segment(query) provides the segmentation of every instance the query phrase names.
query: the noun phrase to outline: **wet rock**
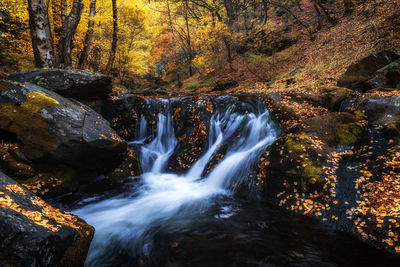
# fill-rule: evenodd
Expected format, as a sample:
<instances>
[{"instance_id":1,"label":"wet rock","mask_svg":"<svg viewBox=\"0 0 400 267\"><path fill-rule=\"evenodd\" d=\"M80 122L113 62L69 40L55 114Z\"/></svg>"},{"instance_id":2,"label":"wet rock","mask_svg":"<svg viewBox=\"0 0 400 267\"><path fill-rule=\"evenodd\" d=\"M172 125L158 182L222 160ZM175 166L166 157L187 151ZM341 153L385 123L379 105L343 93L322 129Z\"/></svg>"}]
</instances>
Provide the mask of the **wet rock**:
<instances>
[{"instance_id":1,"label":"wet rock","mask_svg":"<svg viewBox=\"0 0 400 267\"><path fill-rule=\"evenodd\" d=\"M267 104L271 115L275 121L276 120L280 125L286 125L293 124L290 122L295 122L299 120L300 118L293 109L284 104L283 101L282 95L279 93L271 93L267 95L263 95L262 97Z\"/></svg>"},{"instance_id":2,"label":"wet rock","mask_svg":"<svg viewBox=\"0 0 400 267\"><path fill-rule=\"evenodd\" d=\"M166 90L162 88L154 87L156 88L135 89L133 92L137 95L146 96L167 96L171 93Z\"/></svg>"},{"instance_id":3,"label":"wet rock","mask_svg":"<svg viewBox=\"0 0 400 267\"><path fill-rule=\"evenodd\" d=\"M397 79L393 80L392 73L393 70L398 73L398 63L394 63L391 67L387 66L388 65L400 58L400 51L395 51L387 50L366 57L355 63L348 68L344 75L340 78L338 82L338 86L345 87L356 90L365 91L375 88L377 86L390 86L396 83Z\"/></svg>"},{"instance_id":4,"label":"wet rock","mask_svg":"<svg viewBox=\"0 0 400 267\"><path fill-rule=\"evenodd\" d=\"M95 98L106 99L111 92L112 88L112 80L109 76L92 72L80 70L50 69L38 69L25 72L17 73L10 75L8 79L22 83L30 82L48 90L56 92L62 96L79 100L83 100L97 97Z\"/></svg>"},{"instance_id":5,"label":"wet rock","mask_svg":"<svg viewBox=\"0 0 400 267\"><path fill-rule=\"evenodd\" d=\"M299 134L289 133L278 138L263 155L258 166L257 186L261 189L265 198L275 203L282 201L281 205L289 206L293 204L293 199L285 197L295 194L305 194L314 201L322 202L321 205L325 204L324 196L331 195L326 185L326 177L324 169L332 165L330 162L332 156L326 144L315 136L304 133ZM314 191L318 193L314 197Z\"/></svg>"},{"instance_id":6,"label":"wet rock","mask_svg":"<svg viewBox=\"0 0 400 267\"><path fill-rule=\"evenodd\" d=\"M385 96L385 94L379 94L378 90L375 95L373 91L371 95L364 95L358 99L355 105L357 110L364 112L367 117L370 124L374 126L384 126L391 123L394 123L400 119L400 96L393 95Z\"/></svg>"},{"instance_id":7,"label":"wet rock","mask_svg":"<svg viewBox=\"0 0 400 267\"><path fill-rule=\"evenodd\" d=\"M331 147L342 145L351 146L349 145L354 145L361 140L364 130L364 125L359 120L356 116L347 112L335 112L316 117L308 120L305 124L304 132L311 133L316 135L326 144Z\"/></svg>"},{"instance_id":8,"label":"wet rock","mask_svg":"<svg viewBox=\"0 0 400 267\"><path fill-rule=\"evenodd\" d=\"M15 135L23 147L22 152L26 159L40 169L49 170L53 166L63 165L72 170L80 170L82 178L94 176L110 168L115 168L126 148L126 143L110 127L108 122L90 108L76 101L66 99L51 91L46 90L34 85L25 85L3 80L0 83L0 128Z\"/></svg>"},{"instance_id":9,"label":"wet rock","mask_svg":"<svg viewBox=\"0 0 400 267\"><path fill-rule=\"evenodd\" d=\"M131 94L122 94L120 96L106 100L101 110L101 115L110 122L111 127L117 132L119 136L123 137L126 141L133 141L134 137L136 126L138 119L136 108L141 106L143 102L142 98L138 96Z\"/></svg>"},{"instance_id":10,"label":"wet rock","mask_svg":"<svg viewBox=\"0 0 400 267\"><path fill-rule=\"evenodd\" d=\"M400 253L400 243L396 235L399 223L397 204L400 200L396 193L399 188L398 183L400 153L397 140L400 133L398 119L399 110L398 91L379 91L375 90L361 96L354 103L352 112L335 112L311 118L288 130L271 145L269 149L261 156L255 180L265 199L294 212L315 217L335 228L352 234L366 243L396 253Z\"/></svg>"},{"instance_id":11,"label":"wet rock","mask_svg":"<svg viewBox=\"0 0 400 267\"><path fill-rule=\"evenodd\" d=\"M5 266L83 266L94 232L93 228L80 218L52 207L0 172L0 262Z\"/></svg>"},{"instance_id":12,"label":"wet rock","mask_svg":"<svg viewBox=\"0 0 400 267\"><path fill-rule=\"evenodd\" d=\"M106 176L106 179L110 179L111 183L116 185L121 184L126 181L129 177L138 176L142 174L142 171L140 163L138 157L132 148L128 148L126 154L124 158L118 166L111 172Z\"/></svg>"}]
</instances>

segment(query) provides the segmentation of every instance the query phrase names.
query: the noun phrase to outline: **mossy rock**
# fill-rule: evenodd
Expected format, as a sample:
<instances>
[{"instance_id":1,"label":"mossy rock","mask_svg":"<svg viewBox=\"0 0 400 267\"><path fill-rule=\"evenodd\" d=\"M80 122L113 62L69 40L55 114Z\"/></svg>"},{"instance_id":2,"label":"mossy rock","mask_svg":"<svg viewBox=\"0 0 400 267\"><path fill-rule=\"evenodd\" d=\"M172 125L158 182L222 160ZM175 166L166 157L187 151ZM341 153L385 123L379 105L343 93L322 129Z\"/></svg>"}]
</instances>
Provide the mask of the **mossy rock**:
<instances>
[{"instance_id":1,"label":"mossy rock","mask_svg":"<svg viewBox=\"0 0 400 267\"><path fill-rule=\"evenodd\" d=\"M41 92L34 92L36 91L26 93L26 101L16 104L12 103L8 104L4 104L0 106L0 127L5 128L9 131L17 134L19 137L22 143L26 144L31 143L31 146L26 146L24 152L28 158L38 158L43 156L51 151L56 149L56 146L51 137L49 131L49 126L44 116L42 109L48 109L60 103L56 100L48 96ZM36 140L38 138L41 140Z\"/></svg>"},{"instance_id":2,"label":"mossy rock","mask_svg":"<svg viewBox=\"0 0 400 267\"><path fill-rule=\"evenodd\" d=\"M384 131L385 137L389 139L393 138L397 138L400 137L400 120L397 121L393 123L388 124L384 126Z\"/></svg>"},{"instance_id":3,"label":"mossy rock","mask_svg":"<svg viewBox=\"0 0 400 267\"><path fill-rule=\"evenodd\" d=\"M53 161L81 168L86 165L89 169L97 169L104 168L108 161L114 163L118 156L125 151L127 144L110 127L109 123L93 110L79 102L66 99L55 93L33 85L24 85L2 79L2 88L9 88L3 91L0 97L0 127L9 132L14 133L23 145L23 153L28 159L36 162Z\"/></svg>"},{"instance_id":4,"label":"mossy rock","mask_svg":"<svg viewBox=\"0 0 400 267\"><path fill-rule=\"evenodd\" d=\"M338 135L340 144L342 145L346 145L351 146L349 145L354 145L361 139L363 132L363 125L359 122L353 122L355 123L339 124L338 125L337 133Z\"/></svg>"},{"instance_id":5,"label":"mossy rock","mask_svg":"<svg viewBox=\"0 0 400 267\"><path fill-rule=\"evenodd\" d=\"M305 122L306 126L305 125L304 131L309 134L314 134L318 136L325 143L329 146L334 147L340 145L354 145L358 143L361 139L364 133L364 129L363 118L362 114L358 112L354 115L350 113L346 112L335 112L316 117L309 120Z\"/></svg>"},{"instance_id":6,"label":"mossy rock","mask_svg":"<svg viewBox=\"0 0 400 267\"><path fill-rule=\"evenodd\" d=\"M261 158L259 165L259 171L258 180L260 181L261 189L265 198L276 201L276 195L282 192L292 192L307 193L316 191L323 192L325 183L325 174L323 168L329 165L328 160L330 157L330 152L326 146L317 137L303 133L297 134L287 133L277 139L271 146L269 150Z\"/></svg>"},{"instance_id":7,"label":"mossy rock","mask_svg":"<svg viewBox=\"0 0 400 267\"><path fill-rule=\"evenodd\" d=\"M41 196L47 197L47 192L41 191L49 189L48 193L56 193L63 194L76 189L77 183L85 183L95 178L101 174L106 174L118 165L126 152L127 144L110 126L109 122L87 106L76 101L67 99L55 93L31 84L24 85L6 80L0 80L0 85L3 90L0 95L0 127L3 131L15 136L17 142L21 144L21 151L26 159L25 164L33 168L35 175L19 175L17 167L9 169L17 174L19 178L26 180L32 176L43 175L36 181L44 187L40 192ZM8 174L13 174L6 169L20 163L10 160L5 168ZM81 175L71 174L71 170L79 171ZM57 186L53 188L55 178ZM49 186L47 189L42 183ZM60 180L62 185L58 186Z\"/></svg>"}]
</instances>

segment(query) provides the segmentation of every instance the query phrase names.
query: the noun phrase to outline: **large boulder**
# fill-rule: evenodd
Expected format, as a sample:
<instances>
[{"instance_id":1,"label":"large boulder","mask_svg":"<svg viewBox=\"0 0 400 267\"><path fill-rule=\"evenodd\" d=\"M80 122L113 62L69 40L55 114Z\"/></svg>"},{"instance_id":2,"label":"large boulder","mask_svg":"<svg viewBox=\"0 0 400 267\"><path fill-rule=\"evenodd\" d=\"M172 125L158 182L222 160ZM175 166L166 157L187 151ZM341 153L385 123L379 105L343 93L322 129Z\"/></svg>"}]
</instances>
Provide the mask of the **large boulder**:
<instances>
[{"instance_id":1,"label":"large boulder","mask_svg":"<svg viewBox=\"0 0 400 267\"><path fill-rule=\"evenodd\" d=\"M400 89L400 59L399 59L395 61L378 70L373 76L372 78L368 80L367 85L367 87L372 88L377 88L381 87L386 88L391 88Z\"/></svg>"},{"instance_id":2,"label":"large boulder","mask_svg":"<svg viewBox=\"0 0 400 267\"><path fill-rule=\"evenodd\" d=\"M259 159L255 182L265 199L282 207L297 213L312 216L336 228L352 234L364 242L394 253L400 253L400 242L398 236L400 225L400 218L398 210L399 195L395 192L399 192L400 154L399 144L400 130L399 115L400 109L399 96L400 92L391 90L383 91L374 90L359 97L351 107L352 112L335 112L314 117L286 130Z\"/></svg>"},{"instance_id":3,"label":"large boulder","mask_svg":"<svg viewBox=\"0 0 400 267\"><path fill-rule=\"evenodd\" d=\"M104 119L90 108L78 102L64 98L55 93L31 84L24 85L6 80L0 80L0 129L4 132L14 135L20 145L15 150L10 147L2 154L12 168L14 173L29 175L32 170L27 165L32 166L36 169L40 169L46 173L50 172L48 181L65 176L68 185L74 184L75 189L76 185L77 172L81 174L79 178L84 180L89 177L95 177L99 174L115 168L126 152L126 142L120 138L114 130L110 128L109 122ZM47 175L40 174L33 182L35 184L42 181ZM25 164L16 163L8 154L12 151L13 158ZM25 167L20 173L17 167Z\"/></svg>"},{"instance_id":4,"label":"large boulder","mask_svg":"<svg viewBox=\"0 0 400 267\"><path fill-rule=\"evenodd\" d=\"M391 77L392 75L393 67L386 67L391 70L387 70L381 69L388 65L400 58L400 52L387 50L388 51L382 51L376 54L370 55L351 65L344 74L338 81L338 86L346 87L352 89L363 91L367 91L376 87L392 87L394 82L393 82ZM387 76L383 81L382 75L385 76L385 72ZM397 66L397 73L399 73ZM397 82L394 86L397 86Z\"/></svg>"},{"instance_id":5,"label":"large boulder","mask_svg":"<svg viewBox=\"0 0 400 267\"><path fill-rule=\"evenodd\" d=\"M374 127L379 127L384 129L386 136L391 137L400 137L400 96L398 91L388 92L375 90L370 93L362 96L357 100L355 104L355 108L359 111L364 113L370 125Z\"/></svg>"},{"instance_id":6,"label":"large boulder","mask_svg":"<svg viewBox=\"0 0 400 267\"><path fill-rule=\"evenodd\" d=\"M0 258L1 266L83 266L94 232L94 228L81 219L73 215L52 207L36 196L19 185L14 181L0 172Z\"/></svg>"},{"instance_id":7,"label":"large boulder","mask_svg":"<svg viewBox=\"0 0 400 267\"><path fill-rule=\"evenodd\" d=\"M16 73L9 76L9 79L15 81L22 83L32 83L48 90L54 91L62 96L79 100L83 100L91 98L98 98L103 99L107 98L112 89L112 81L111 77L106 75L80 70L50 69L38 69L25 72Z\"/></svg>"},{"instance_id":8,"label":"large boulder","mask_svg":"<svg viewBox=\"0 0 400 267\"><path fill-rule=\"evenodd\" d=\"M107 99L102 107L101 111L101 115L110 122L112 128L117 131L117 133L127 141L132 141L134 138L138 116L136 111L136 107L144 107L144 101L142 98L132 94L122 94L117 97L108 99Z\"/></svg>"},{"instance_id":9,"label":"large boulder","mask_svg":"<svg viewBox=\"0 0 400 267\"><path fill-rule=\"evenodd\" d=\"M318 136L327 146L334 147L340 145L346 145L344 146L354 145L361 140L364 130L364 125L360 122L360 118L352 114L347 112L334 112L326 114L312 118L307 121L303 131L308 134L314 134ZM359 117L363 117L360 113Z\"/></svg>"}]
</instances>

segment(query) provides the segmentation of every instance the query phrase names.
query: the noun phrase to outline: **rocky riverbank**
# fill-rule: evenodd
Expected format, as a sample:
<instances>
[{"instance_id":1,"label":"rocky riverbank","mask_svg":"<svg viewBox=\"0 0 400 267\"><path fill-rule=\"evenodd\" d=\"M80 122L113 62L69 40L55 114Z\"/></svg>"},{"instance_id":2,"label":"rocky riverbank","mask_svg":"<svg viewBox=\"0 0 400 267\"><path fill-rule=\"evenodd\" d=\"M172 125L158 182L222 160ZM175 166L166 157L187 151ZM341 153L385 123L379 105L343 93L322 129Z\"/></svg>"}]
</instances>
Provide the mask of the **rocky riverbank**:
<instances>
[{"instance_id":1,"label":"rocky riverbank","mask_svg":"<svg viewBox=\"0 0 400 267\"><path fill-rule=\"evenodd\" d=\"M232 112L246 114L255 111L260 100L267 105L274 119L280 124L282 134L263 154L250 174L259 196L274 204L297 213L317 218L335 228L352 234L367 243L394 253L400 253L400 164L400 88L399 51L384 51L364 59L350 67L335 87L322 87L312 93L289 90L284 92L232 95L221 101L215 96L221 96L223 92L177 97L169 100L177 144L169 163L170 170L179 173L188 170L204 153L210 133L210 120L215 111L227 104ZM41 200L84 191L101 192L124 182L127 178L141 174L140 160L128 142L140 137L142 129L150 129L144 136L155 136L157 132L157 114L166 104L160 99L130 94L116 94L112 92L111 79L106 76L86 72L66 70L37 70L16 74L0 81L0 157L1 184L0 191L0 225L3 240L0 244L0 260L10 265L17 264L43 266L82 264L93 234L93 229L77 217L53 208ZM210 171L224 157L229 147L239 139L233 132L231 138L217 149L206 171ZM44 241L49 247L44 255L27 241L36 239L38 244ZM29 233L32 238L15 240L14 235L20 231ZM248 194L246 187L238 185L238 191L244 195ZM152 127L141 127L143 117ZM142 142L151 142L152 137Z\"/></svg>"}]
</instances>

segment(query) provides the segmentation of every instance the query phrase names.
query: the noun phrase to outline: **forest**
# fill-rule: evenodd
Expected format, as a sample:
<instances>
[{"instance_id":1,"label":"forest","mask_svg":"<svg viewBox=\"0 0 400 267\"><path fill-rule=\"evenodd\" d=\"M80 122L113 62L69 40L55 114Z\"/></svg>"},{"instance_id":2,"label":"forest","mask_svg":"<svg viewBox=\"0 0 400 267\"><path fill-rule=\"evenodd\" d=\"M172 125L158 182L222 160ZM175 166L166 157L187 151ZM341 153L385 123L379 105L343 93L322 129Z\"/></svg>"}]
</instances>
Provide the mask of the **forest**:
<instances>
[{"instance_id":1,"label":"forest","mask_svg":"<svg viewBox=\"0 0 400 267\"><path fill-rule=\"evenodd\" d=\"M97 72L111 74L121 82L131 82L146 75L160 77L177 88L181 88L184 81L193 76L184 86L189 87L206 87L218 82L218 77L226 78L233 75L237 81L250 80L264 82L274 81L294 69L301 84L316 77L318 72L325 72L322 82L329 83L329 79L335 79L354 58L354 53L360 58L374 51L396 47L399 38L397 30L398 20L396 11L398 7L398 1L354 1L350 0L328 1L317 0L255 1L91 1L14 1L3 0L1 4L2 72L6 74L18 69L22 70L36 67L86 69Z\"/></svg>"},{"instance_id":2,"label":"forest","mask_svg":"<svg viewBox=\"0 0 400 267\"><path fill-rule=\"evenodd\" d=\"M400 0L0 0L0 266L320 266L399 266L400 258Z\"/></svg>"}]
</instances>

